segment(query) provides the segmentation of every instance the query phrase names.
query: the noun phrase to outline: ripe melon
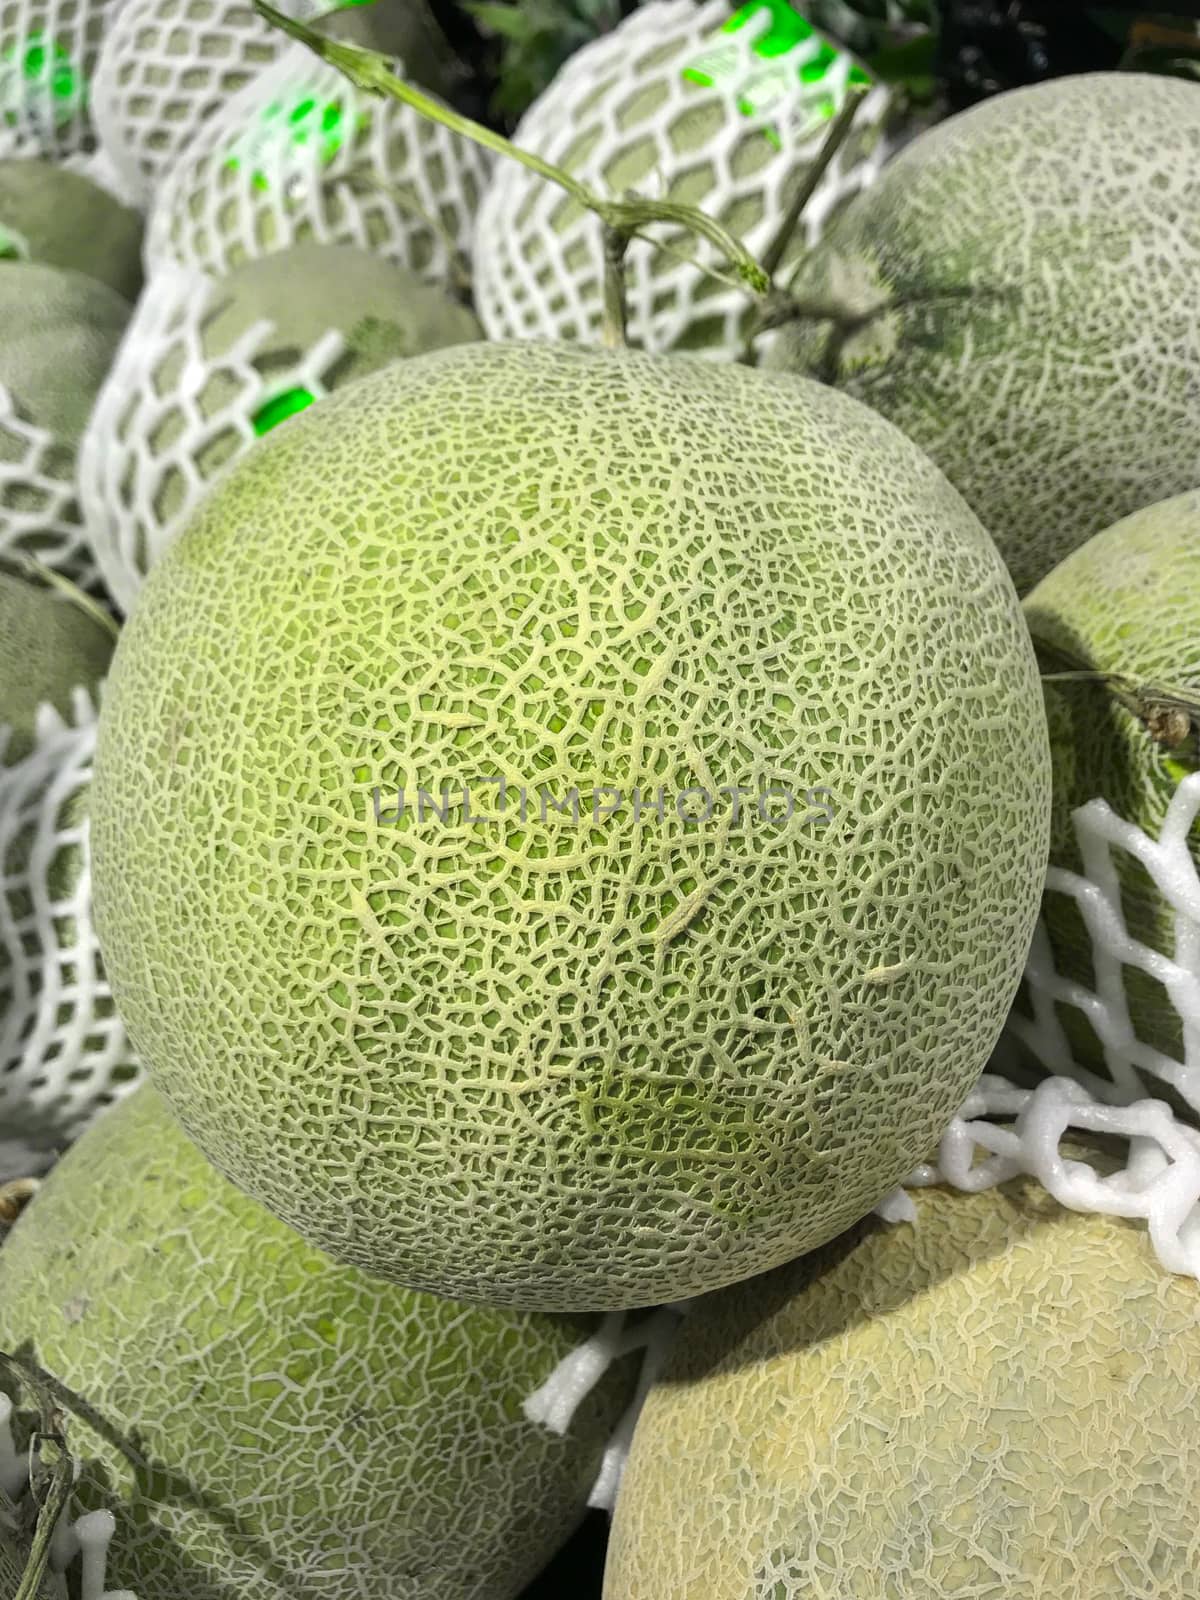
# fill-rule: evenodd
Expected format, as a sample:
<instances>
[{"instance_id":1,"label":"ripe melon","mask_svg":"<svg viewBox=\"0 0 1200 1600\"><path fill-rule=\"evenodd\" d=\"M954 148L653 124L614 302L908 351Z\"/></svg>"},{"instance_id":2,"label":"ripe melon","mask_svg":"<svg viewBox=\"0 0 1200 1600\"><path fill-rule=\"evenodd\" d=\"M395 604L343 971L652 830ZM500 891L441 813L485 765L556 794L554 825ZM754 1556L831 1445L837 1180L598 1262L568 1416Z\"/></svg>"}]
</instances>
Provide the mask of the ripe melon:
<instances>
[{"instance_id":1,"label":"ripe melon","mask_svg":"<svg viewBox=\"0 0 1200 1600\"><path fill-rule=\"evenodd\" d=\"M103 34L122 0L0 0L0 146L4 153L59 159L95 147L95 136L90 115L91 80Z\"/></svg>"},{"instance_id":2,"label":"ripe melon","mask_svg":"<svg viewBox=\"0 0 1200 1600\"><path fill-rule=\"evenodd\" d=\"M1200 482L1200 443L1193 422L1200 399L1200 322L1193 313L1192 290L1200 269L1200 86L1180 79L1120 72L1069 77L996 96L924 133L892 161L873 190L855 200L802 268L793 286L803 297L831 296L858 320L841 333L823 321L793 325L768 356L770 363L822 375L892 419L940 464L994 536L1022 594L1088 537L1130 512Z\"/></svg>"},{"instance_id":3,"label":"ripe melon","mask_svg":"<svg viewBox=\"0 0 1200 1600\"><path fill-rule=\"evenodd\" d=\"M944 477L897 430L836 391L731 365L534 343L461 345L393 366L341 391L256 446L215 489L149 578L118 649L102 716L93 811L97 916L119 1006L139 1051L193 1135L221 1169L335 1257L436 1293L546 1309L616 1308L670 1301L775 1265L860 1217L925 1153L984 1064L1017 984L1043 882L1049 803L1044 718L1028 633L996 549Z\"/></svg>"},{"instance_id":4,"label":"ripe melon","mask_svg":"<svg viewBox=\"0 0 1200 1600\"><path fill-rule=\"evenodd\" d=\"M848 141L829 166L807 208L789 260L814 241L837 208L874 179L885 157L890 94L789 6L760 2L733 7L727 0L653 0L575 54L521 120L514 140L607 196L637 192L703 208L758 255L767 248L823 145L831 119L857 86L870 89ZM483 325L491 339L532 338L599 343L603 319L603 231L599 219L558 188L513 161L500 164L481 204L475 266L476 299ZM626 258L630 334L641 349L700 349L727 359L741 354L751 307L745 293L694 264L722 265L713 249L681 230L655 228L654 242L634 240Z\"/></svg>"},{"instance_id":5,"label":"ripe melon","mask_svg":"<svg viewBox=\"0 0 1200 1600\"><path fill-rule=\"evenodd\" d=\"M95 74L94 116L104 150L134 189L147 200L197 130L288 45L287 36L260 17L249 0L126 0L106 32ZM387 31L382 44L404 57L406 75L428 85L442 83L436 33L423 0L376 0L370 5L354 4L324 29L370 46L381 28ZM293 15L308 17L331 7L325 3L284 6Z\"/></svg>"},{"instance_id":6,"label":"ripe melon","mask_svg":"<svg viewBox=\"0 0 1200 1600\"><path fill-rule=\"evenodd\" d=\"M1023 608L1046 673L1083 670L1119 675L1133 684L1175 691L1176 697L1200 703L1200 490L1155 504L1115 524L1069 556L1028 596ZM1180 730L1178 743L1159 741L1144 718L1106 684L1075 681L1045 683L1054 777L1051 863L1076 873L1085 872L1070 814L1078 807L1099 798L1156 840L1180 779L1200 769L1196 722ZM1175 955L1175 910L1134 857L1114 849L1126 925L1136 939L1168 956ZM1183 1061L1183 1021L1156 980L1128 965L1124 972L1132 1025L1139 1040ZM1090 937L1072 898L1052 893L1045 900L1045 921L1058 973L1092 988L1095 979ZM1078 1012L1066 1012L1072 1045L1082 1065L1103 1072L1103 1051ZM1200 866L1200 823L1191 832L1191 858Z\"/></svg>"},{"instance_id":7,"label":"ripe melon","mask_svg":"<svg viewBox=\"0 0 1200 1600\"><path fill-rule=\"evenodd\" d=\"M640 1417L618 1498L603 1595L608 1600L1126 1600L1174 1600L1192 1590L1196 1561L1195 1503L1200 1490L1198 1293L1195 1281L1164 1276L1141 1229L1123 1220L1065 1211L1029 1178L981 1193L918 1192L916 1225L896 1230L871 1221L806 1259L702 1302L688 1322Z\"/></svg>"},{"instance_id":8,"label":"ripe melon","mask_svg":"<svg viewBox=\"0 0 1200 1600\"><path fill-rule=\"evenodd\" d=\"M477 207L490 171L490 158L479 146L390 99L367 95L296 41L208 117L164 175L156 192L147 227L146 259L150 269L168 260L216 274L301 241L354 245L374 251L436 283L448 279L453 258L469 252Z\"/></svg>"},{"instance_id":9,"label":"ripe melon","mask_svg":"<svg viewBox=\"0 0 1200 1600\"><path fill-rule=\"evenodd\" d=\"M226 467L261 435L314 400L396 359L482 336L471 312L400 266L354 247L305 244L247 263L216 282L183 272L159 273L135 312L127 339L98 400L80 455L80 489L92 548L109 592L128 609L147 572L173 538L183 518Z\"/></svg>"},{"instance_id":10,"label":"ripe melon","mask_svg":"<svg viewBox=\"0 0 1200 1600\"><path fill-rule=\"evenodd\" d=\"M148 1085L103 1117L61 1160L0 1251L0 1345L38 1364L57 1382L74 1452L84 1463L75 1496L79 1507L113 1509L118 1524L109 1559L111 1578L150 1600L399 1600L512 1600L580 1519L608 1437L633 1394L637 1361L620 1361L582 1402L565 1436L526 1420L521 1404L593 1330L587 1321L464 1306L407 1291L335 1266L219 1177L179 1130L160 1097Z\"/></svg>"},{"instance_id":11,"label":"ripe melon","mask_svg":"<svg viewBox=\"0 0 1200 1600\"><path fill-rule=\"evenodd\" d=\"M114 646L113 636L96 617L59 590L27 582L0 570L0 739L7 730L7 738L0 746L0 767L20 760L32 748L38 705L50 703L65 717L71 712L73 690L78 686L93 691L106 673Z\"/></svg>"},{"instance_id":12,"label":"ripe melon","mask_svg":"<svg viewBox=\"0 0 1200 1600\"><path fill-rule=\"evenodd\" d=\"M108 285L130 302L136 299L141 287L141 217L82 175L46 161L27 159L0 160L0 245L9 256L77 270Z\"/></svg>"},{"instance_id":13,"label":"ripe melon","mask_svg":"<svg viewBox=\"0 0 1200 1600\"><path fill-rule=\"evenodd\" d=\"M131 308L114 289L80 273L31 262L0 264L0 555L25 552L84 582L91 573L75 497L76 449L95 398L128 320Z\"/></svg>"}]
</instances>

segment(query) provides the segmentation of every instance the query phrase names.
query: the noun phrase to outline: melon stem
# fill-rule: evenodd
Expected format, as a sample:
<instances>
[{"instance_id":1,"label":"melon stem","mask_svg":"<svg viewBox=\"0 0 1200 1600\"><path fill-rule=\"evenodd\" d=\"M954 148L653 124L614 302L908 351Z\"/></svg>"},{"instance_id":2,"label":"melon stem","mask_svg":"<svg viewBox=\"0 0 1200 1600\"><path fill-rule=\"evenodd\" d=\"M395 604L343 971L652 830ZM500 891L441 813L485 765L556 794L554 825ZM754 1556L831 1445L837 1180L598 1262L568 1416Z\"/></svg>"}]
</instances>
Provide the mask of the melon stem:
<instances>
[{"instance_id":1,"label":"melon stem","mask_svg":"<svg viewBox=\"0 0 1200 1600\"><path fill-rule=\"evenodd\" d=\"M1140 682L1126 675L1076 666L1069 654L1036 640L1036 648L1043 658L1066 669L1041 672L1042 683L1085 683L1099 685L1144 725L1153 740L1168 750L1178 751L1200 730L1200 690L1192 686Z\"/></svg>"},{"instance_id":2,"label":"melon stem","mask_svg":"<svg viewBox=\"0 0 1200 1600\"><path fill-rule=\"evenodd\" d=\"M867 92L864 88L858 87L849 91L845 103L830 126L826 137L764 255L762 264L771 279L775 278L792 237L828 168L847 138Z\"/></svg>"},{"instance_id":3,"label":"melon stem","mask_svg":"<svg viewBox=\"0 0 1200 1600\"><path fill-rule=\"evenodd\" d=\"M561 168L456 111L397 76L384 54L326 37L305 24L281 13L264 0L254 0L256 10L267 22L308 47L321 60L334 67L364 93L395 99L432 121L494 153L516 161L544 179L559 186L582 207L598 216L606 228L629 239L645 236L644 230L658 223L688 230L708 240L732 266L741 285L757 300L765 299L771 289L771 276L738 239L700 209L662 199L654 200L633 194L616 199L601 196Z\"/></svg>"},{"instance_id":4,"label":"melon stem","mask_svg":"<svg viewBox=\"0 0 1200 1600\"><path fill-rule=\"evenodd\" d=\"M5 1367L30 1389L38 1405L40 1420L28 1446L34 1465L31 1487L40 1507L24 1573L13 1600L35 1600L48 1568L55 1536L68 1505L75 1478L76 1464L70 1453L63 1430L61 1417L46 1386L32 1375L25 1364L0 1351L0 1367Z\"/></svg>"},{"instance_id":5,"label":"melon stem","mask_svg":"<svg viewBox=\"0 0 1200 1600\"><path fill-rule=\"evenodd\" d=\"M625 286L625 260L631 235L606 225L604 232L604 314L603 322L604 342L609 348L621 348L627 345L627 308Z\"/></svg>"},{"instance_id":6,"label":"melon stem","mask_svg":"<svg viewBox=\"0 0 1200 1600\"><path fill-rule=\"evenodd\" d=\"M35 1178L21 1178L0 1185L0 1227L10 1226L16 1222L25 1206L39 1188L39 1181Z\"/></svg>"}]
</instances>

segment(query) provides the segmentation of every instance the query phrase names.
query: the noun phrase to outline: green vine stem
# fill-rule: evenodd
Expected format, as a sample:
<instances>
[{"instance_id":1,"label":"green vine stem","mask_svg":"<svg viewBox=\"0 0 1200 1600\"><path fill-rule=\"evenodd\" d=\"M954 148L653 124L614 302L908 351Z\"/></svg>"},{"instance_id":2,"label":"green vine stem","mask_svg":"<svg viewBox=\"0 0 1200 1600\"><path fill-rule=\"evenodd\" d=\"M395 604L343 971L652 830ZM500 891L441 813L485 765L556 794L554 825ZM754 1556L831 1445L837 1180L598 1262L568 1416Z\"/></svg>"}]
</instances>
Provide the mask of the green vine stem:
<instances>
[{"instance_id":1,"label":"green vine stem","mask_svg":"<svg viewBox=\"0 0 1200 1600\"><path fill-rule=\"evenodd\" d=\"M834 158L846 140L867 93L865 88L857 87L850 90L843 106L830 126L820 149L763 258L763 266L771 281L775 279L790 241L812 197Z\"/></svg>"},{"instance_id":2,"label":"green vine stem","mask_svg":"<svg viewBox=\"0 0 1200 1600\"><path fill-rule=\"evenodd\" d=\"M68 1448L61 1416L42 1380L24 1364L0 1350L0 1367L6 1368L29 1389L38 1406L39 1420L29 1445L34 1464L31 1479L32 1491L39 1504L39 1512L23 1577L13 1600L36 1600L48 1567L52 1542L56 1529L68 1506L75 1478L76 1464Z\"/></svg>"},{"instance_id":3,"label":"green vine stem","mask_svg":"<svg viewBox=\"0 0 1200 1600\"><path fill-rule=\"evenodd\" d=\"M514 159L539 176L563 189L581 206L597 215L608 230L629 240L656 223L689 230L708 240L732 266L739 281L758 300L766 297L772 286L769 272L718 221L697 208L665 200L653 200L634 195L616 199L603 197L562 169L456 111L397 76L386 57L377 52L326 37L305 24L283 15L264 0L254 0L256 10L272 25L307 46L319 58L338 70L363 92L395 99L431 120L497 154Z\"/></svg>"}]
</instances>

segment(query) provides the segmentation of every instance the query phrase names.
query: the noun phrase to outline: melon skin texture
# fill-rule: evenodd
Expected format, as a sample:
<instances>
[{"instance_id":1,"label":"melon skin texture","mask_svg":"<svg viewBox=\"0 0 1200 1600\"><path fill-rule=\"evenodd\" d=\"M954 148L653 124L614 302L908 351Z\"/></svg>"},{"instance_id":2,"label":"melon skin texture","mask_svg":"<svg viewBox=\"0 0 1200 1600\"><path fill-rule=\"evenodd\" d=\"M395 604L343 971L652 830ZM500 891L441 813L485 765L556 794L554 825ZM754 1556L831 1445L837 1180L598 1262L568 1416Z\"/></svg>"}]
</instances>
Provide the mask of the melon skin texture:
<instances>
[{"instance_id":1,"label":"melon skin texture","mask_svg":"<svg viewBox=\"0 0 1200 1600\"><path fill-rule=\"evenodd\" d=\"M933 1189L916 1193L917 1224L891 1229L872 1221L804 1260L703 1302L689 1320L639 1419L617 1503L604 1588L605 1600L1093 1600L1176 1600L1191 1589L1197 1554L1194 1509L1200 1485L1200 1447L1193 1422L1200 1392L1196 1283L1162 1273L1143 1231L1121 1220L1065 1211L1032 1179L973 1195Z\"/></svg>"},{"instance_id":2,"label":"melon skin texture","mask_svg":"<svg viewBox=\"0 0 1200 1600\"><path fill-rule=\"evenodd\" d=\"M0 396L0 556L17 552L38 556L86 584L94 577L82 542L79 513L73 495L78 444L95 398L115 352L131 308L114 290L80 273L29 262L7 262L0 266L0 387L8 397Z\"/></svg>"},{"instance_id":3,"label":"melon skin texture","mask_svg":"<svg viewBox=\"0 0 1200 1600\"><path fill-rule=\"evenodd\" d=\"M483 342L434 353L363 379L267 437L221 482L148 579L118 648L101 718L93 815L97 921L119 1008L152 1075L220 1170L337 1258L439 1294L547 1309L613 1309L671 1301L775 1265L860 1217L922 1157L984 1065L1016 987L1041 893L1050 806L1044 716L1028 634L996 549L944 477L892 427L836 391L693 359ZM828 787L833 821L805 800L808 788ZM420 787L446 809L420 815Z\"/></svg>"},{"instance_id":4,"label":"melon skin texture","mask_svg":"<svg viewBox=\"0 0 1200 1600\"><path fill-rule=\"evenodd\" d=\"M1097 535L1067 558L1031 592L1024 604L1025 615L1047 672L1071 670L1066 658L1082 669L1121 675L1138 684L1156 684L1200 698L1200 490L1146 508ZM1155 740L1144 722L1101 684L1047 681L1044 685L1053 763L1051 864L1085 875L1071 812L1093 799L1105 799L1117 814L1157 839L1180 779L1198 768L1196 734L1175 750ZM1126 925L1135 938L1170 957L1175 953L1175 912L1160 890L1126 851L1114 849ZM1183 1021L1158 983L1128 966L1124 970L1132 1025L1139 1039L1183 1061ZM1043 915L1059 974L1092 987L1091 939L1072 899L1048 893ZM1103 1072L1103 1052L1094 1034L1074 1024L1070 1037L1082 1064ZM1200 865L1200 826L1191 833L1191 856ZM1068 1024L1073 1014L1059 1007Z\"/></svg>"},{"instance_id":5,"label":"melon skin texture","mask_svg":"<svg viewBox=\"0 0 1200 1600\"><path fill-rule=\"evenodd\" d=\"M344 349L322 367L320 389L335 390L397 359L483 336L472 312L394 263L352 247L307 244L247 263L214 283L180 276L178 289L167 285L162 274L136 309L125 343L96 408L81 456L81 491L93 549L108 589L126 609L131 605L149 568L167 546L198 495L254 440L249 423L258 410L294 387L293 373L326 334L341 334ZM165 331L162 295L175 298Z\"/></svg>"},{"instance_id":6,"label":"melon skin texture","mask_svg":"<svg viewBox=\"0 0 1200 1600\"><path fill-rule=\"evenodd\" d=\"M0 243L14 250L19 258L79 271L102 282L129 301L135 301L142 286L141 251L142 222L138 214L82 175L47 161L28 159L0 160Z\"/></svg>"},{"instance_id":7,"label":"melon skin texture","mask_svg":"<svg viewBox=\"0 0 1200 1600\"><path fill-rule=\"evenodd\" d=\"M146 1085L99 1120L59 1163L0 1251L0 1348L18 1351L57 1379L73 1452L83 1463L75 1505L113 1510L118 1526L109 1554L109 1578L141 1596L225 1600L513 1600L580 1520L608 1435L632 1396L637 1364L626 1359L584 1400L565 1436L525 1420L520 1405L593 1330L586 1320L472 1308L413 1293L334 1265L222 1180L188 1141L155 1091Z\"/></svg>"},{"instance_id":8,"label":"melon skin texture","mask_svg":"<svg viewBox=\"0 0 1200 1600\"><path fill-rule=\"evenodd\" d=\"M0 270L0 379L23 418L55 435L66 449L76 444L130 314L130 306L114 290L79 272L29 262L5 263ZM3 421L0 417L0 459L4 459Z\"/></svg>"},{"instance_id":9,"label":"melon skin texture","mask_svg":"<svg viewBox=\"0 0 1200 1600\"><path fill-rule=\"evenodd\" d=\"M1193 421L1200 398L1200 328L1188 296L1200 269L1200 86L1182 80L1123 73L1073 76L997 96L921 135L887 166L873 190L852 202L791 285L802 298L831 295L866 319L838 348L828 323L793 324L766 355L769 365L821 374L891 418L942 466L995 538L1023 595L1072 549L1122 516L1200 482L1200 448Z\"/></svg>"},{"instance_id":10,"label":"melon skin texture","mask_svg":"<svg viewBox=\"0 0 1200 1600\"><path fill-rule=\"evenodd\" d=\"M72 711L72 691L79 686L93 692L105 675L115 646L112 635L94 618L57 589L44 588L0 571L0 729L7 729L9 735L0 752L0 766L13 764L27 753L33 746L38 706L49 702L66 718Z\"/></svg>"}]
</instances>

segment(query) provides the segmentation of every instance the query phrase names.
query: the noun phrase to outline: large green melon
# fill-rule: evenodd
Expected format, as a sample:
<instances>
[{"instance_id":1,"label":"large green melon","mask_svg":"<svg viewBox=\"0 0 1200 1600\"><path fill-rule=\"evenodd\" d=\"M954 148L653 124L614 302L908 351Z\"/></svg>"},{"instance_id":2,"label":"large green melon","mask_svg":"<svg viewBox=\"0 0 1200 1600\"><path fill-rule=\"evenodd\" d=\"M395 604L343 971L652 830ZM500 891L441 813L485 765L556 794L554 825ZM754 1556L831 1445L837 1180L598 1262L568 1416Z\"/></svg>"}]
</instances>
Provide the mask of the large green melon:
<instances>
[{"instance_id":1,"label":"large green melon","mask_svg":"<svg viewBox=\"0 0 1200 1600\"><path fill-rule=\"evenodd\" d=\"M183 1135L160 1097L148 1085L102 1117L56 1166L0 1251L0 1348L21 1352L56 1379L73 1451L82 1460L76 1506L113 1509L118 1527L109 1555L110 1581L155 1600L513 1600L580 1520L608 1438L633 1394L637 1361L620 1362L583 1401L563 1436L525 1419L521 1405L593 1330L588 1320L475 1308L416 1294L334 1265L219 1177Z\"/></svg>"},{"instance_id":2,"label":"large green melon","mask_svg":"<svg viewBox=\"0 0 1200 1600\"><path fill-rule=\"evenodd\" d=\"M202 493L254 439L311 404L322 389L333 391L397 359L483 336L472 312L412 273L364 249L308 243L247 262L208 286L186 274L152 286L137 308L118 364L96 410L81 457L81 489L92 549L109 592L128 610L145 577ZM316 361L319 343L338 334L342 351Z\"/></svg>"},{"instance_id":3,"label":"large green melon","mask_svg":"<svg viewBox=\"0 0 1200 1600\"><path fill-rule=\"evenodd\" d=\"M836 391L735 366L531 343L462 345L388 368L336 394L263 441L221 482L149 578L117 652L102 717L93 812L97 917L118 1004L140 1053L202 1147L223 1171L334 1256L435 1292L549 1309L635 1306L679 1298L777 1264L862 1216L924 1154L982 1068L1017 984L1041 891L1050 805L1044 717L1029 638L996 548L936 468L891 426Z\"/></svg>"},{"instance_id":4,"label":"large green melon","mask_svg":"<svg viewBox=\"0 0 1200 1600\"><path fill-rule=\"evenodd\" d=\"M1200 490L1148 507L1101 533L1064 560L1028 597L1023 608L1047 675L1082 671L1110 675L1109 681L1050 681L1044 684L1054 766L1051 863L1076 873L1086 873L1071 813L1091 800L1104 799L1120 817L1157 839L1181 778L1200 770L1196 719L1181 725L1174 737L1161 716L1174 702L1200 703ZM1112 852L1121 884L1121 906L1129 933L1166 956L1175 956L1175 909L1133 856L1118 848ZM1183 1020L1157 981L1127 965L1123 973L1134 1033L1144 1042L1183 1062ZM1046 896L1045 920L1058 973L1091 989L1096 979L1091 940L1073 899L1057 893ZM1103 1071L1102 1046L1077 1012L1066 1012L1072 1044L1083 1065ZM1200 825L1190 835L1192 860L1200 867Z\"/></svg>"},{"instance_id":5,"label":"large green melon","mask_svg":"<svg viewBox=\"0 0 1200 1600\"><path fill-rule=\"evenodd\" d=\"M97 617L59 589L39 586L0 570L0 728L8 729L8 739L0 753L0 765L11 764L26 754L33 744L38 706L50 703L64 716L71 714L73 689L81 686L93 692L106 673L114 646L113 635Z\"/></svg>"},{"instance_id":6,"label":"large green melon","mask_svg":"<svg viewBox=\"0 0 1200 1600\"><path fill-rule=\"evenodd\" d=\"M0 554L21 552L37 556L84 582L92 577L74 495L78 445L98 391L110 365L130 314L130 305L111 287L83 274L29 261L0 263L0 439Z\"/></svg>"},{"instance_id":7,"label":"large green melon","mask_svg":"<svg viewBox=\"0 0 1200 1600\"><path fill-rule=\"evenodd\" d=\"M142 284L141 255L142 222L138 213L80 174L52 162L32 159L0 159L0 248L13 257L79 271L108 285L129 301L136 300Z\"/></svg>"},{"instance_id":8,"label":"large green melon","mask_svg":"<svg viewBox=\"0 0 1200 1600\"><path fill-rule=\"evenodd\" d=\"M0 379L24 419L62 439L65 446L76 442L86 423L94 399L130 315L130 305L112 289L81 273L32 262L10 262L0 265ZM4 459L3 434L0 430L0 459Z\"/></svg>"},{"instance_id":9,"label":"large green melon","mask_svg":"<svg viewBox=\"0 0 1200 1600\"><path fill-rule=\"evenodd\" d=\"M916 1225L894 1229L873 1222L785 1269L710 1298L693 1312L639 1420L617 1503L604 1590L605 1600L1083 1600L1174 1600L1194 1587L1200 1446L1193 1420L1200 1397L1197 1283L1164 1273L1139 1225L1065 1210L1029 1178L982 1193L918 1192Z\"/></svg>"},{"instance_id":10,"label":"large green melon","mask_svg":"<svg viewBox=\"0 0 1200 1600\"><path fill-rule=\"evenodd\" d=\"M1200 320L1194 315L1194 285L1200 270L1200 86L1179 79L1121 73L1070 77L997 96L923 134L890 163L873 189L854 200L804 265L793 287L808 299L831 297L860 320L838 333L828 321L793 325L769 357L771 363L820 374L890 417L940 464L993 534L1022 594L1071 550L1121 516L1200 483L1200 438L1193 422L1200 403Z\"/></svg>"}]
</instances>

